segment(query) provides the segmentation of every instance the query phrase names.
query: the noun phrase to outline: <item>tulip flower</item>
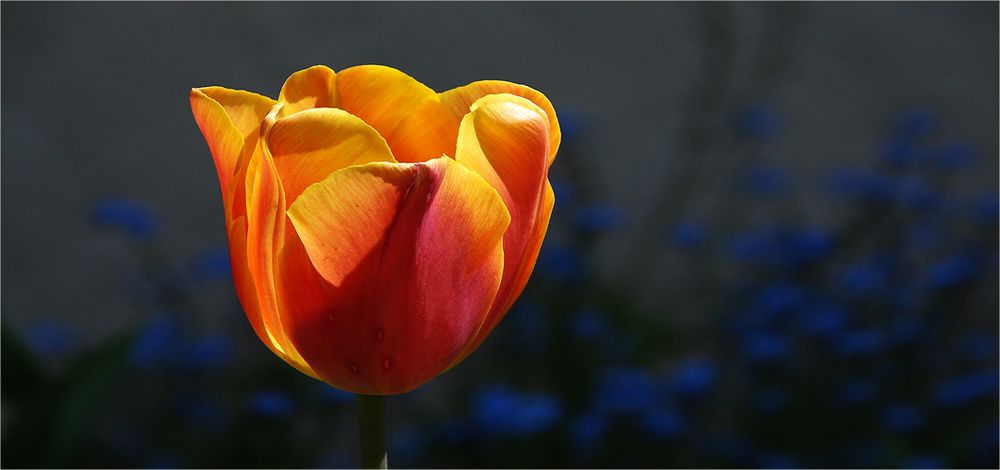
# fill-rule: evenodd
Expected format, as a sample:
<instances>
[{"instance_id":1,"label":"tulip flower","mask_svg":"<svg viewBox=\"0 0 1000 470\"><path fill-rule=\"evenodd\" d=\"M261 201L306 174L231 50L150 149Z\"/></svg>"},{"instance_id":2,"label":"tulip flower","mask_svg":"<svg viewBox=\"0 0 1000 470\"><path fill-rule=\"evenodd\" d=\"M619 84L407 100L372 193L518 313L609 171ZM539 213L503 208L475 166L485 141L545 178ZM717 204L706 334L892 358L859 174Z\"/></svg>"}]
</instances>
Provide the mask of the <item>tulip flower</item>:
<instances>
[{"instance_id":1,"label":"tulip flower","mask_svg":"<svg viewBox=\"0 0 1000 470\"><path fill-rule=\"evenodd\" d=\"M212 154L220 182L235 288L255 333L272 352L303 373L360 396L387 395L408 392L462 361L486 339L521 293L534 267L555 200L547 176L560 142L559 126L551 103L543 94L526 86L500 81L478 81L440 94L394 68L366 64L336 73L325 66L311 67L289 76L276 100L250 92L216 87L195 88L190 93L192 111Z\"/></svg>"}]
</instances>

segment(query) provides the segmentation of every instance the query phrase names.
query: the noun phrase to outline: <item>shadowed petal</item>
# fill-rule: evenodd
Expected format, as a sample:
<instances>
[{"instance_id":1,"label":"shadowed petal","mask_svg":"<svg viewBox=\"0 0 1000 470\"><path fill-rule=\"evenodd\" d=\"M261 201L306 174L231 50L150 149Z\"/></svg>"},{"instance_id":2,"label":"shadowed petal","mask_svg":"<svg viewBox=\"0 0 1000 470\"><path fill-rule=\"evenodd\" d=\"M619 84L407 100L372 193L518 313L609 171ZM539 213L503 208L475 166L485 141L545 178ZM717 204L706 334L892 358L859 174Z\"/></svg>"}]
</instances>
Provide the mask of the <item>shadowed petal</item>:
<instances>
[{"instance_id":1,"label":"shadowed petal","mask_svg":"<svg viewBox=\"0 0 1000 470\"><path fill-rule=\"evenodd\" d=\"M390 149L383 138L370 126L360 119L343 110L331 108L315 108L305 110L276 121L268 133L267 144L284 189L287 204L291 204L308 186L322 180L335 171L349 166L379 161L394 162Z\"/></svg>"},{"instance_id":2,"label":"shadowed petal","mask_svg":"<svg viewBox=\"0 0 1000 470\"><path fill-rule=\"evenodd\" d=\"M305 374L317 378L316 374L298 355L289 356L278 342L274 336L265 326L263 315L253 276L251 275L247 261L247 229L245 217L238 217L229 228L229 249L234 285L241 303L254 331L262 342L275 354L288 363Z\"/></svg>"},{"instance_id":3,"label":"shadowed petal","mask_svg":"<svg viewBox=\"0 0 1000 470\"><path fill-rule=\"evenodd\" d=\"M481 326L497 291L503 269L502 237L511 219L499 195L483 178L449 158L438 158L425 163L411 164L374 163L342 169L305 191L287 212L301 245L291 233L282 256L282 296L289 298L286 325L298 349L323 379L355 393L391 394L409 391L443 371L460 354Z\"/></svg>"}]
</instances>

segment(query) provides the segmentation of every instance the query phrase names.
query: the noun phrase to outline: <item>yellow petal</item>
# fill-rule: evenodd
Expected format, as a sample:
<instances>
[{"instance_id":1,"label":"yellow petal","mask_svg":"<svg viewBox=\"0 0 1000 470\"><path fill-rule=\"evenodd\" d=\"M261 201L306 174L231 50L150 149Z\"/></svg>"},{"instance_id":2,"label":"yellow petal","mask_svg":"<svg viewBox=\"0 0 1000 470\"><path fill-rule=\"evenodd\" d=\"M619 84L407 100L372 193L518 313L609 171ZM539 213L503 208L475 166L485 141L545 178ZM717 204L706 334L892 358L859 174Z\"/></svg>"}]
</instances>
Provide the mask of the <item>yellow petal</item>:
<instances>
[{"instance_id":1,"label":"yellow petal","mask_svg":"<svg viewBox=\"0 0 1000 470\"><path fill-rule=\"evenodd\" d=\"M321 65L317 65L292 74L285 82L279 95L279 100L287 103L282 112L286 115L292 114L307 109L324 107L329 108L337 107L338 102L335 83L336 75L334 71L328 67Z\"/></svg>"},{"instance_id":2,"label":"yellow petal","mask_svg":"<svg viewBox=\"0 0 1000 470\"><path fill-rule=\"evenodd\" d=\"M402 72L392 68L378 65L365 65L348 68L337 74L336 86L340 107L364 120L379 132L387 142L396 160L402 162L419 162L446 155L454 155L455 142L457 135L458 121L441 102L437 94L428 87Z\"/></svg>"},{"instance_id":3,"label":"yellow petal","mask_svg":"<svg viewBox=\"0 0 1000 470\"><path fill-rule=\"evenodd\" d=\"M442 102L459 120L470 111L473 103L486 95L506 93L526 98L544 111L549 123L549 164L555 158L561 139L561 132L555 111L551 103L545 95L538 91L526 86L499 80L484 80L474 82L467 85L443 92L440 96Z\"/></svg>"},{"instance_id":4,"label":"yellow petal","mask_svg":"<svg viewBox=\"0 0 1000 470\"><path fill-rule=\"evenodd\" d=\"M255 146L260 127L264 117L275 101L263 96L248 92L217 87L193 88L190 93L190 98L193 115L210 148L217 170L223 195L228 195L230 183L237 170L238 163L243 156L251 152Z\"/></svg>"},{"instance_id":5,"label":"yellow petal","mask_svg":"<svg viewBox=\"0 0 1000 470\"><path fill-rule=\"evenodd\" d=\"M380 161L394 162L391 151L383 138L370 126L360 119L341 109L329 108L312 108L277 120L268 133L267 144L283 186L287 204L291 204L307 187L324 179L334 172L349 166Z\"/></svg>"},{"instance_id":6,"label":"yellow petal","mask_svg":"<svg viewBox=\"0 0 1000 470\"><path fill-rule=\"evenodd\" d=\"M503 317L523 289L535 264L542 239L547 228L554 200L547 179L549 159L547 131L549 127L544 111L525 98L508 94L492 94L479 99L471 106L472 112L466 114L461 123L457 148L456 160L484 177L499 193L511 215L511 224L504 236L504 253L505 261L503 279L494 304L476 340L462 357L471 352Z\"/></svg>"}]
</instances>

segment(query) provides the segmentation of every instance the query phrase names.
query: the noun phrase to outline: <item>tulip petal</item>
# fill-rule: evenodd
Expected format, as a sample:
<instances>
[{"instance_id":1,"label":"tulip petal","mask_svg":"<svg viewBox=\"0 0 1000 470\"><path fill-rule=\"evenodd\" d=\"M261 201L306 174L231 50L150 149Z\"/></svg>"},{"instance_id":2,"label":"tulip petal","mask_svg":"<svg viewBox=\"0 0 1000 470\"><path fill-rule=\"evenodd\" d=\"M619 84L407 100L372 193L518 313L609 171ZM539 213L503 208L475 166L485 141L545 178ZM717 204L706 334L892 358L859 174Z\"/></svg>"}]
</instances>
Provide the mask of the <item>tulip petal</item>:
<instances>
[{"instance_id":1,"label":"tulip petal","mask_svg":"<svg viewBox=\"0 0 1000 470\"><path fill-rule=\"evenodd\" d=\"M283 327L276 289L275 255L281 251L286 227L285 206L285 197L270 154L266 151L256 151L244 169L245 173L247 233L246 238L246 263L255 291L262 324L270 339L282 358L299 369L314 376L309 366L291 343Z\"/></svg>"},{"instance_id":2,"label":"tulip petal","mask_svg":"<svg viewBox=\"0 0 1000 470\"><path fill-rule=\"evenodd\" d=\"M439 158L424 163L410 164L374 163L343 169L305 190L287 211L296 235L290 234L281 258L282 295L286 302L286 325L295 345L322 379L355 393L390 394L407 392L442 372L461 353L479 330L497 292L504 266L502 240L511 218L499 195L482 177L449 158ZM325 280L325 287L319 288L319 279ZM301 248L292 242L300 239Z\"/></svg>"},{"instance_id":3,"label":"tulip petal","mask_svg":"<svg viewBox=\"0 0 1000 470\"><path fill-rule=\"evenodd\" d=\"M525 98L507 94L493 94L479 99L472 106L472 111L462 119L457 147L456 160L481 175L498 191L511 215L511 224L504 237L505 262L503 280L494 304L483 328L462 357L471 352L490 332L501 319L522 291L534 267L541 241L546 231L554 200L547 181L548 157L548 122L544 111Z\"/></svg>"},{"instance_id":4,"label":"tulip petal","mask_svg":"<svg viewBox=\"0 0 1000 470\"><path fill-rule=\"evenodd\" d=\"M237 170L238 163L243 156L251 152L255 146L263 118L275 102L269 98L249 92L218 87L193 88L189 96L194 117L208 144L216 165L223 196L228 195L230 183Z\"/></svg>"},{"instance_id":5,"label":"tulip petal","mask_svg":"<svg viewBox=\"0 0 1000 470\"><path fill-rule=\"evenodd\" d=\"M348 68L337 74L336 85L339 107L359 117L377 130L386 140L396 160L403 162L419 162L446 155L454 155L458 121L441 102L437 93L408 75L393 68L376 65L365 65Z\"/></svg>"},{"instance_id":6,"label":"tulip petal","mask_svg":"<svg viewBox=\"0 0 1000 470\"><path fill-rule=\"evenodd\" d=\"M245 313L254 331L260 340L276 355L303 373L316 378L316 373L297 355L290 356L284 352L288 347L282 347L275 336L266 328L253 276L251 275L247 261L247 226L245 217L238 217L228 228L230 256L234 285Z\"/></svg>"},{"instance_id":7,"label":"tulip petal","mask_svg":"<svg viewBox=\"0 0 1000 470\"><path fill-rule=\"evenodd\" d=\"M360 119L341 109L327 108L313 108L277 120L271 128L267 136L267 144L283 186L287 203L291 204L309 185L319 182L332 173L345 167L379 161L394 162L392 153L385 141L373 128Z\"/></svg>"},{"instance_id":8,"label":"tulip petal","mask_svg":"<svg viewBox=\"0 0 1000 470\"><path fill-rule=\"evenodd\" d=\"M544 111L549 123L549 164L554 159L561 141L561 132L555 111L551 103L545 95L538 91L524 85L498 80L483 80L440 93L441 102L460 120L470 111L473 103L487 95L504 93L522 97L528 99Z\"/></svg>"},{"instance_id":9,"label":"tulip petal","mask_svg":"<svg viewBox=\"0 0 1000 470\"><path fill-rule=\"evenodd\" d=\"M306 109L317 108L336 108L338 102L335 83L336 75L334 71L328 67L321 65L317 65L292 74L285 82L279 94L279 100L286 103L283 113L289 115Z\"/></svg>"}]
</instances>

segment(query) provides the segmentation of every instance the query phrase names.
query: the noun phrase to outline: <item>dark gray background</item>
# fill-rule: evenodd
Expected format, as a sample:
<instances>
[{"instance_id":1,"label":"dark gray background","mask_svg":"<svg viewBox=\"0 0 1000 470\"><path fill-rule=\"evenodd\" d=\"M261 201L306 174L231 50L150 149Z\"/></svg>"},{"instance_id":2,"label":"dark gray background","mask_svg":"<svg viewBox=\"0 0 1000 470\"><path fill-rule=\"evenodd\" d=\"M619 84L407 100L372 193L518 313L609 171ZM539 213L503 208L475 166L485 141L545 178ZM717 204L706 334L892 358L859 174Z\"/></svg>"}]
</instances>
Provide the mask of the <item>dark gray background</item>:
<instances>
[{"instance_id":1,"label":"dark gray background","mask_svg":"<svg viewBox=\"0 0 1000 470\"><path fill-rule=\"evenodd\" d=\"M2 7L2 299L4 321L21 328L44 319L59 319L99 338L149 314L134 307L122 293L124 278L136 270L134 258L121 241L91 227L86 214L96 200L114 196L147 201L163 219L165 255L180 260L207 246L225 243L220 197L210 155L190 115L187 93L192 86L221 85L275 96L287 74L317 63L339 69L366 62L393 65L439 91L487 77L526 83L547 93L558 110L571 110L588 119L587 161L557 161L556 168L582 168L593 183L594 197L619 205L629 214L645 213L660 185L674 184L692 157L711 168L725 169L728 117L747 102L768 102L784 115L783 138L766 148L768 159L810 175L832 164L866 161L893 116L902 108L923 104L939 111L951 136L977 144L988 162L969 191L996 189L998 109L997 3L917 3L699 4L683 3L430 3L284 3L278 4L4 3ZM658 260L659 235L635 225L623 236L600 245L603 275L612 282L631 283L636 294L655 304L657 282L671 277L669 264L635 280L626 246L648 247L642 258ZM725 217L726 201L711 170L691 185L696 197L670 217L707 211ZM675 143L692 119L707 130L708 150L693 156ZM837 215L806 198L804 217L817 222ZM703 80L714 80L715 91L702 105L689 99Z\"/></svg>"}]
</instances>

